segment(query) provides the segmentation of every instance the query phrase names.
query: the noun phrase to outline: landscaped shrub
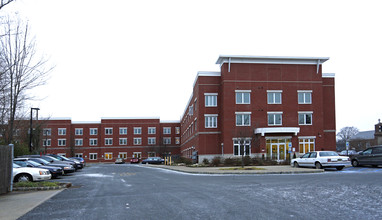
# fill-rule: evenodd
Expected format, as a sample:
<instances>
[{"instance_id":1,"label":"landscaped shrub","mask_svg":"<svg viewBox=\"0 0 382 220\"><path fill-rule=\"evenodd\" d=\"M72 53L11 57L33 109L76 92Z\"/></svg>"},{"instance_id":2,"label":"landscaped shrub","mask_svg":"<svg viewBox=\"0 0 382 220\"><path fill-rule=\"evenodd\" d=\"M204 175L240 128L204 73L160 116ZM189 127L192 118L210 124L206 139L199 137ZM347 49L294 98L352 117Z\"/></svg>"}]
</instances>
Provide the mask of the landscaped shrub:
<instances>
[{"instance_id":1,"label":"landscaped shrub","mask_svg":"<svg viewBox=\"0 0 382 220\"><path fill-rule=\"evenodd\" d=\"M184 157L180 157L176 159L175 158L174 163L179 164L183 163L183 164L187 165L191 165L192 164L192 160L189 158Z\"/></svg>"},{"instance_id":2,"label":"landscaped shrub","mask_svg":"<svg viewBox=\"0 0 382 220\"><path fill-rule=\"evenodd\" d=\"M219 157L214 157L212 160L210 165L213 166L219 166L221 163L221 158Z\"/></svg>"},{"instance_id":3,"label":"landscaped shrub","mask_svg":"<svg viewBox=\"0 0 382 220\"><path fill-rule=\"evenodd\" d=\"M227 166L236 166L237 164L237 158L225 158L224 161L224 165Z\"/></svg>"},{"instance_id":4,"label":"landscaped shrub","mask_svg":"<svg viewBox=\"0 0 382 220\"><path fill-rule=\"evenodd\" d=\"M206 158L204 158L202 162L204 165L209 165L210 163L208 159Z\"/></svg>"}]
</instances>

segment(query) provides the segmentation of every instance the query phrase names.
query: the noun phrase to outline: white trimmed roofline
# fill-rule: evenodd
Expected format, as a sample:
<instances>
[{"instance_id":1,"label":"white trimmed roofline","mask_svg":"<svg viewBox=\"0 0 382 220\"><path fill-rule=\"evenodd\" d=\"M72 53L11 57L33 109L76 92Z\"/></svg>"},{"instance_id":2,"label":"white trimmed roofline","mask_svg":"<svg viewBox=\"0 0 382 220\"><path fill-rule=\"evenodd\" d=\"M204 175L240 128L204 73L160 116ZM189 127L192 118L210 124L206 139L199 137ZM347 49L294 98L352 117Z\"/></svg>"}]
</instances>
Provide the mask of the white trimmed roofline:
<instances>
[{"instance_id":1,"label":"white trimmed roofline","mask_svg":"<svg viewBox=\"0 0 382 220\"><path fill-rule=\"evenodd\" d=\"M220 55L216 63L217 64L221 65L225 63L255 63L276 64L321 64L329 60L329 57L308 57L286 56L257 56L235 55Z\"/></svg>"}]
</instances>

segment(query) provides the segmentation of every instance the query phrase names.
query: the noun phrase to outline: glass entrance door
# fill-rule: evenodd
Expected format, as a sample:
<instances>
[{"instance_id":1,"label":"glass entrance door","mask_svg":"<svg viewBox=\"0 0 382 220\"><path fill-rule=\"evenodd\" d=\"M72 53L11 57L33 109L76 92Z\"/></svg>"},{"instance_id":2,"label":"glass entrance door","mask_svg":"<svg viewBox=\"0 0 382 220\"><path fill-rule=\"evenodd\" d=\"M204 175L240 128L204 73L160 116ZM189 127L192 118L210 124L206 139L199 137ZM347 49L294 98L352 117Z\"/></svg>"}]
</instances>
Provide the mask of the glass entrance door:
<instances>
[{"instance_id":1,"label":"glass entrance door","mask_svg":"<svg viewBox=\"0 0 382 220\"><path fill-rule=\"evenodd\" d=\"M271 156L272 160L282 161L286 159L286 147L285 143L274 143L276 144L271 144L271 148L272 148L271 152Z\"/></svg>"}]
</instances>

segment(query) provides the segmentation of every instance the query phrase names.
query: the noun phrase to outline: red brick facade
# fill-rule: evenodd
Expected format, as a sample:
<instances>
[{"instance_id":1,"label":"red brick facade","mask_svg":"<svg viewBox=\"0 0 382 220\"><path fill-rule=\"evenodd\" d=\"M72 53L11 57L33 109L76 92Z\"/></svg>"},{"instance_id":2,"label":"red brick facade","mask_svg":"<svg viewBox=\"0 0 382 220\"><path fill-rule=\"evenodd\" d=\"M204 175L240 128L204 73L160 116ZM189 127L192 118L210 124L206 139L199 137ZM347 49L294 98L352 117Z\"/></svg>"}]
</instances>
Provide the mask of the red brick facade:
<instances>
[{"instance_id":1,"label":"red brick facade","mask_svg":"<svg viewBox=\"0 0 382 220\"><path fill-rule=\"evenodd\" d=\"M195 82L193 93L181 121L182 138L181 151L184 156L199 155L199 162L206 158L210 159L216 156L231 157L244 155L270 158L281 161L293 155L313 150L335 150L336 145L335 134L335 110L334 77L330 74L322 74L322 65L328 58L269 57L220 56L217 62L221 67L221 72L199 72ZM206 103L212 99L216 99L216 103Z\"/></svg>"},{"instance_id":2,"label":"red brick facade","mask_svg":"<svg viewBox=\"0 0 382 220\"><path fill-rule=\"evenodd\" d=\"M111 162L119 156L129 159L135 156L145 158L150 156L179 155L196 159L200 162L205 158L211 159L216 156L229 157L244 155L254 157L265 157L280 161L286 160L294 154L298 155L312 150L336 150L335 101L334 74L322 74L322 64L329 58L309 57L264 57L242 56L220 56L217 62L221 67L220 72L199 72L194 83L193 91L180 122L168 123L161 122L157 119L118 119L106 118L96 123L72 123L70 119L62 120L49 120L46 128L51 129L50 135L43 135L44 139L51 139L47 149L49 153L59 153L68 155L79 154L88 161L101 162ZM66 129L66 134L58 133L60 129ZM65 146L57 146L62 144L66 141ZM155 127L155 133L151 129Z\"/></svg>"}]
</instances>

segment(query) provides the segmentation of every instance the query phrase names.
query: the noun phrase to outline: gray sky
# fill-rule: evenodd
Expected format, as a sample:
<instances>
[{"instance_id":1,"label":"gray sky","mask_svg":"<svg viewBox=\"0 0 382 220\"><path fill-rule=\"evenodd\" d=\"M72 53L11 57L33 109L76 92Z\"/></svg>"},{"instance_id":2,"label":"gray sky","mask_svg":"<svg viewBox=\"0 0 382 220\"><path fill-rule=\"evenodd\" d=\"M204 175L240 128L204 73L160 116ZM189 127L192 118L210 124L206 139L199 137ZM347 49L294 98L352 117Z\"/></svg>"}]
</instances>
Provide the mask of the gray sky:
<instances>
[{"instance_id":1,"label":"gray sky","mask_svg":"<svg viewBox=\"0 0 382 220\"><path fill-rule=\"evenodd\" d=\"M47 85L34 91L35 95L43 99L30 105L41 108L39 115L54 117L70 117L75 121L98 121L102 117L159 117L163 120L179 120L184 110L192 91L193 82L198 71L219 71L219 66L215 64L219 55L309 56L331 57L323 66L323 73L336 73L336 103L337 131L346 126L354 126L362 130L371 130L382 116L381 85L382 80L380 64L382 60L381 3L376 0L353 1L327 0L313 1L279 0L257 1L196 0L190 1L149 0L143 1L111 0L106 1L94 0L18 0L5 8L8 13L17 11L20 16L27 19L38 42L39 51L50 57L50 63L56 66L50 77Z\"/></svg>"}]
</instances>

